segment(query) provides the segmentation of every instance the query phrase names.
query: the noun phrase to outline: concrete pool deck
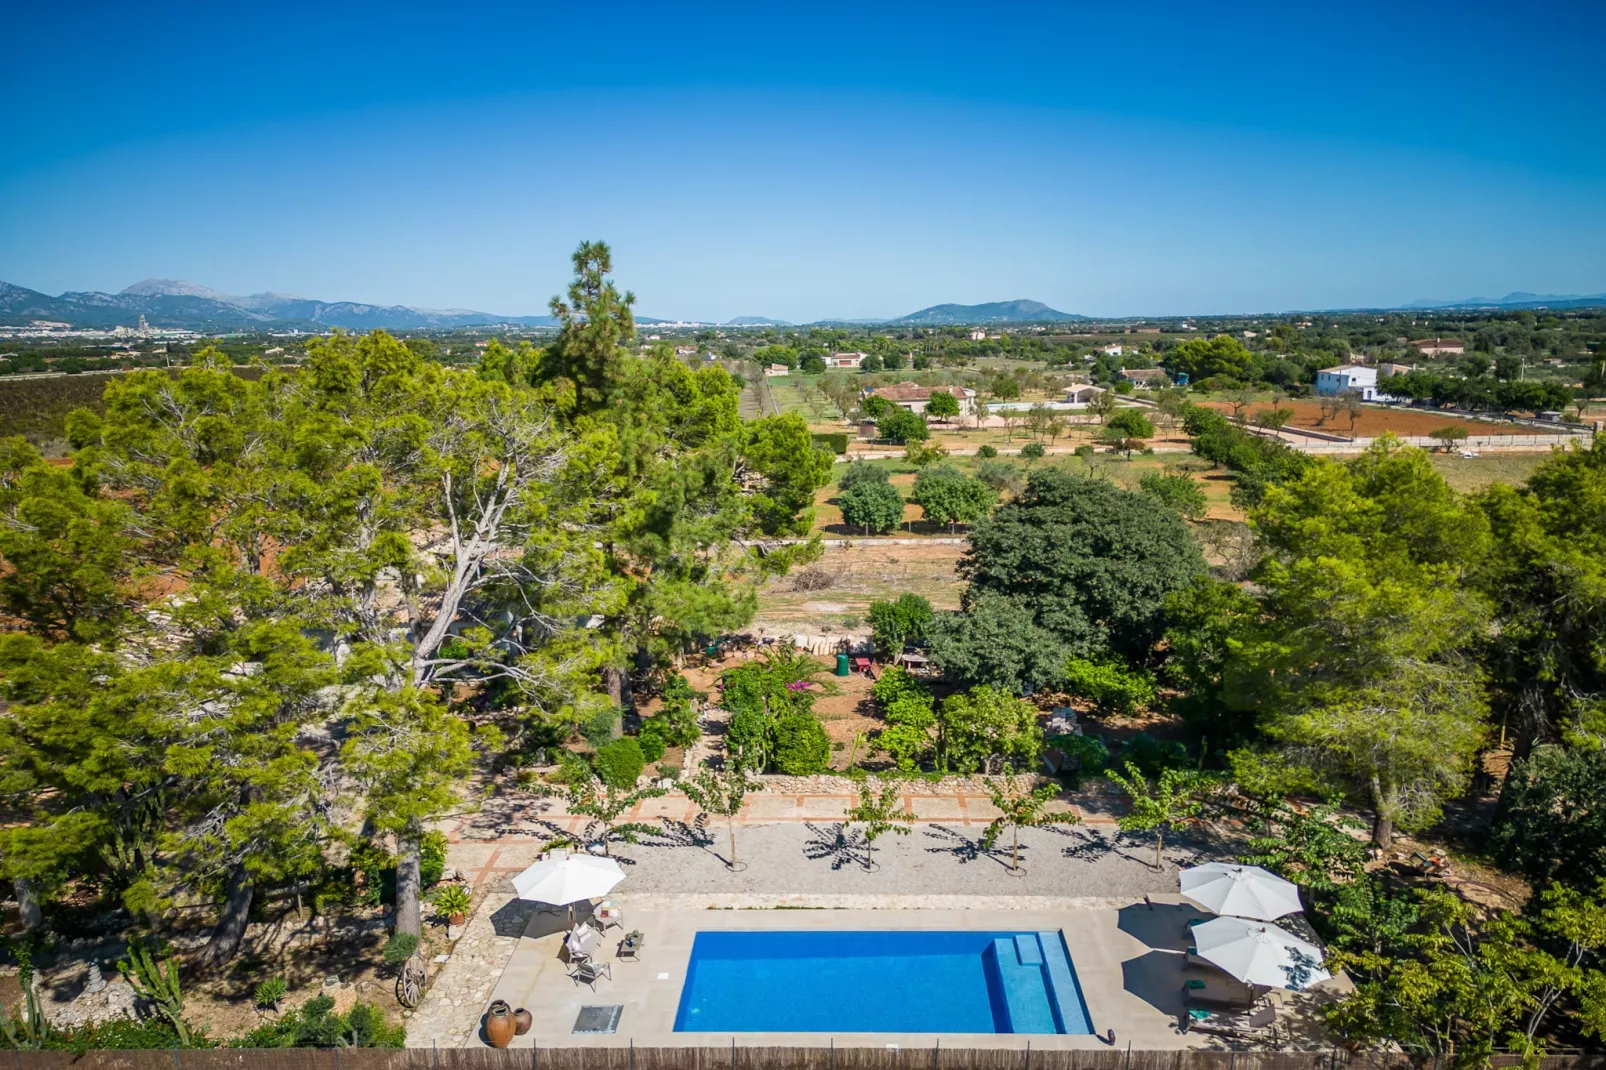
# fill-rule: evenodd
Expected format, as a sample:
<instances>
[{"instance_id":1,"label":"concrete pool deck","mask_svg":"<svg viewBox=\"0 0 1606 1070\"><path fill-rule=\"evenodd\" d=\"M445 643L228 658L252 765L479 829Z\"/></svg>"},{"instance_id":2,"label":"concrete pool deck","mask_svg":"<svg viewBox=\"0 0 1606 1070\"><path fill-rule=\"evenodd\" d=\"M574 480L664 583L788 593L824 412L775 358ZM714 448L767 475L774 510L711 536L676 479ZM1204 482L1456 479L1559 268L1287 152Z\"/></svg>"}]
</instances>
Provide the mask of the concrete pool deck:
<instances>
[{"instance_id":1,"label":"concrete pool deck","mask_svg":"<svg viewBox=\"0 0 1606 1070\"><path fill-rule=\"evenodd\" d=\"M696 933L717 930L945 930L1062 931L1095 1035L1022 1034L740 1033L733 1038L740 1047L765 1045L928 1048L937 1043L958 1047L1103 1048L1100 1036L1113 1027L1119 1046L1158 1049L1219 1046L1219 1041L1203 1034L1179 1032L1188 919L1207 916L1174 895L1151 896L1152 906L1126 899L1031 896L803 896L686 894L614 896L624 913L622 928L610 928L597 958L611 963L612 977L598 980L595 991L572 980L560 950L568 922L566 914L534 913L490 996L532 1011L532 1031L513 1041L513 1047L590 1045L672 1047L731 1045L732 1034L674 1032L674 1023ZM623 1007L616 1034L575 1036L571 1031L581 1006L618 1005ZM639 961L616 958L617 942L630 930L640 930L646 939ZM477 1035L468 1044L484 1045Z\"/></svg>"}]
</instances>

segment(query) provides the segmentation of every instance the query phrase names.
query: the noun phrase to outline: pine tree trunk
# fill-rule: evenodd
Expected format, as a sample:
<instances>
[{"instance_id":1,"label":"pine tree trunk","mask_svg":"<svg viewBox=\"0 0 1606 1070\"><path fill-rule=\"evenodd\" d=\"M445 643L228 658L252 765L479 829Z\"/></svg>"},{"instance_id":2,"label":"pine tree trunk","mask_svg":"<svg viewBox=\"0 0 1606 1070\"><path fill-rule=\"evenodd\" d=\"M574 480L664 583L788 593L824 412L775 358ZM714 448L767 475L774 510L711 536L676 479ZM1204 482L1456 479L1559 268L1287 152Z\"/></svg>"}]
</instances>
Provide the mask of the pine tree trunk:
<instances>
[{"instance_id":1,"label":"pine tree trunk","mask_svg":"<svg viewBox=\"0 0 1606 1070\"><path fill-rule=\"evenodd\" d=\"M1375 776L1371 780L1371 790L1374 808L1374 821L1372 829L1372 843L1380 849L1387 849L1391 844L1394 832L1394 798L1396 794L1392 789L1385 787L1380 778Z\"/></svg>"},{"instance_id":2,"label":"pine tree trunk","mask_svg":"<svg viewBox=\"0 0 1606 1070\"><path fill-rule=\"evenodd\" d=\"M421 938L420 865L422 830L417 822L413 820L399 836L396 881L396 909L395 934L405 933Z\"/></svg>"},{"instance_id":3,"label":"pine tree trunk","mask_svg":"<svg viewBox=\"0 0 1606 1070\"><path fill-rule=\"evenodd\" d=\"M611 702L615 708L622 709L624 704L624 671L614 666L605 666L602 671L603 680ZM615 730L616 736L622 733L622 727L616 725Z\"/></svg>"},{"instance_id":4,"label":"pine tree trunk","mask_svg":"<svg viewBox=\"0 0 1606 1070\"><path fill-rule=\"evenodd\" d=\"M249 921L249 912L254 896L254 885L250 875L242 863L236 863L227 876L225 899L220 916L211 936L200 957L200 965L203 970L218 969L230 962L239 949Z\"/></svg>"},{"instance_id":5,"label":"pine tree trunk","mask_svg":"<svg viewBox=\"0 0 1606 1070\"><path fill-rule=\"evenodd\" d=\"M44 921L40 904L27 879L18 877L14 881L14 894L19 906L19 911L24 930L29 933L40 931L43 927Z\"/></svg>"}]
</instances>

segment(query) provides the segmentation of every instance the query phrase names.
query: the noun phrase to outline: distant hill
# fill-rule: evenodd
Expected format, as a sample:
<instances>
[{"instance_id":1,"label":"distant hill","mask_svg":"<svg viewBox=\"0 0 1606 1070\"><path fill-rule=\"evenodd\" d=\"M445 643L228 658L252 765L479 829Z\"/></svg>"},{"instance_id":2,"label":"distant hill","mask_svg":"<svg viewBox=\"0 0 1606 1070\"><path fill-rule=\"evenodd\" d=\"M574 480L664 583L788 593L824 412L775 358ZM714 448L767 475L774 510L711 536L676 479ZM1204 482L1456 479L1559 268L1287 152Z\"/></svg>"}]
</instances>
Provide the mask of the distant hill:
<instances>
[{"instance_id":1,"label":"distant hill","mask_svg":"<svg viewBox=\"0 0 1606 1070\"><path fill-rule=\"evenodd\" d=\"M1070 322L1088 320L1086 316L1061 312L1035 300L1017 299L973 305L947 304L936 305L890 321L894 324L927 325L957 325L991 323Z\"/></svg>"},{"instance_id":2,"label":"distant hill","mask_svg":"<svg viewBox=\"0 0 1606 1070\"><path fill-rule=\"evenodd\" d=\"M53 297L0 281L0 324L21 325L37 319L70 322L74 327L97 328L135 325L143 314L151 327L216 332L274 328L320 330L335 327L353 330L446 328L508 324L551 327L556 322L549 316L506 316L466 309L437 310L398 305L384 306L345 301L331 302L271 293L235 296L182 280L145 279L114 295L97 292L69 292Z\"/></svg>"},{"instance_id":3,"label":"distant hill","mask_svg":"<svg viewBox=\"0 0 1606 1070\"><path fill-rule=\"evenodd\" d=\"M757 316L738 316L726 322L725 326L790 326L789 321Z\"/></svg>"},{"instance_id":4,"label":"distant hill","mask_svg":"<svg viewBox=\"0 0 1606 1070\"><path fill-rule=\"evenodd\" d=\"M1538 294L1516 291L1499 298L1487 298L1475 297L1452 301L1420 300L1403 307L1410 309L1445 309L1547 307L1591 307L1606 306L1606 294L1579 295Z\"/></svg>"}]
</instances>

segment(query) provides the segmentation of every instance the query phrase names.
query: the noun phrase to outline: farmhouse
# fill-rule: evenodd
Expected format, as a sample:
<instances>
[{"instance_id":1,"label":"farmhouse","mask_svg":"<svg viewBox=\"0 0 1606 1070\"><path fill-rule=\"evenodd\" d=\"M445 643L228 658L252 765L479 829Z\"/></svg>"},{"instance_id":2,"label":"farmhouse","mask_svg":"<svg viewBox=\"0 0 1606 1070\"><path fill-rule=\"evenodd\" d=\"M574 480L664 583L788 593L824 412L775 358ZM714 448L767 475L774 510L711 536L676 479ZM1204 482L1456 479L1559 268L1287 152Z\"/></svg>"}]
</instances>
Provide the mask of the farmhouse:
<instances>
[{"instance_id":1,"label":"farmhouse","mask_svg":"<svg viewBox=\"0 0 1606 1070\"><path fill-rule=\"evenodd\" d=\"M1454 338L1415 339L1408 344L1419 351L1424 356L1449 355L1460 355L1465 353L1465 347L1463 342Z\"/></svg>"},{"instance_id":2,"label":"farmhouse","mask_svg":"<svg viewBox=\"0 0 1606 1070\"><path fill-rule=\"evenodd\" d=\"M1116 343L1112 343L1102 347L1102 352L1108 355L1117 356L1121 356L1125 352L1125 348L1122 344Z\"/></svg>"},{"instance_id":3,"label":"farmhouse","mask_svg":"<svg viewBox=\"0 0 1606 1070\"><path fill-rule=\"evenodd\" d=\"M1163 369L1133 369L1129 370L1122 368L1119 373L1119 378L1124 379L1138 386L1155 388L1170 386L1172 381Z\"/></svg>"},{"instance_id":4,"label":"farmhouse","mask_svg":"<svg viewBox=\"0 0 1606 1070\"><path fill-rule=\"evenodd\" d=\"M790 374L790 370L785 364L773 363L766 367L765 372L766 377L783 377Z\"/></svg>"},{"instance_id":5,"label":"farmhouse","mask_svg":"<svg viewBox=\"0 0 1606 1070\"><path fill-rule=\"evenodd\" d=\"M1315 390L1318 395L1333 396L1349 393L1359 394L1364 401L1390 400L1377 391L1378 369L1354 364L1346 364L1320 370L1316 377Z\"/></svg>"},{"instance_id":6,"label":"farmhouse","mask_svg":"<svg viewBox=\"0 0 1606 1070\"><path fill-rule=\"evenodd\" d=\"M1084 404L1100 393L1105 393L1104 388L1089 384L1078 384L1066 388L1064 398L1067 403L1076 404Z\"/></svg>"},{"instance_id":7,"label":"farmhouse","mask_svg":"<svg viewBox=\"0 0 1606 1070\"><path fill-rule=\"evenodd\" d=\"M841 353L833 353L825 358L825 363L828 368L845 368L856 369L860 368L868 354L857 352L843 352Z\"/></svg>"},{"instance_id":8,"label":"farmhouse","mask_svg":"<svg viewBox=\"0 0 1606 1070\"><path fill-rule=\"evenodd\" d=\"M871 392L870 396L878 397L917 414L924 414L933 393L949 393L957 399L961 416L970 415L974 410L975 389L950 386L924 387L909 381L891 386L883 387Z\"/></svg>"}]
</instances>

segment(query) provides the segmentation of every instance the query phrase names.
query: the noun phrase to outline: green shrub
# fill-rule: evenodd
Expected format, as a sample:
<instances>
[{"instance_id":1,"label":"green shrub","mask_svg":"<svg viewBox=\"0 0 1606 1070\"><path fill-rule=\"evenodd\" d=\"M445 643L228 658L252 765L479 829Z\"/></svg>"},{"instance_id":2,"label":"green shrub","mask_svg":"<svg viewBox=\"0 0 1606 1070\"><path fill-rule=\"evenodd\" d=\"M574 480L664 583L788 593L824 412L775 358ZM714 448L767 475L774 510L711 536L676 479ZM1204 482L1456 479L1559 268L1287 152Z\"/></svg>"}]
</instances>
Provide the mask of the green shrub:
<instances>
[{"instance_id":1,"label":"green shrub","mask_svg":"<svg viewBox=\"0 0 1606 1070\"><path fill-rule=\"evenodd\" d=\"M929 429L923 416L900 407L894 407L885 411L877 420L877 433L880 438L901 444L912 441L924 441L929 438Z\"/></svg>"},{"instance_id":2,"label":"green shrub","mask_svg":"<svg viewBox=\"0 0 1606 1070\"><path fill-rule=\"evenodd\" d=\"M140 1020L119 1018L70 1030L51 1030L43 1043L45 1049L68 1051L80 1055L93 1050L144 1050L215 1047L215 1042L203 1036L192 1035L187 1045L182 1043L171 1023L155 1018Z\"/></svg>"},{"instance_id":3,"label":"green shrub","mask_svg":"<svg viewBox=\"0 0 1606 1070\"><path fill-rule=\"evenodd\" d=\"M1138 733L1127 741L1121 752L1121 764L1132 764L1138 767L1145 776L1154 778L1167 769L1180 769L1191 765L1185 745L1175 740L1161 741L1155 739L1147 733Z\"/></svg>"},{"instance_id":4,"label":"green shrub","mask_svg":"<svg viewBox=\"0 0 1606 1070\"><path fill-rule=\"evenodd\" d=\"M886 468L870 462L860 460L850 463L838 481L838 491L845 492L862 483L874 483L885 484L890 480Z\"/></svg>"},{"instance_id":5,"label":"green shrub","mask_svg":"<svg viewBox=\"0 0 1606 1070\"><path fill-rule=\"evenodd\" d=\"M924 684L901 666L892 666L885 670L872 687L871 694L884 708L905 695L924 693L928 691Z\"/></svg>"},{"instance_id":6,"label":"green shrub","mask_svg":"<svg viewBox=\"0 0 1606 1070\"><path fill-rule=\"evenodd\" d=\"M1081 775L1096 775L1109 766L1110 751L1102 738L1094 736L1062 735L1046 739L1046 745L1060 751L1069 760L1061 769L1061 776L1074 787L1079 786Z\"/></svg>"},{"instance_id":7,"label":"green shrub","mask_svg":"<svg viewBox=\"0 0 1606 1070\"><path fill-rule=\"evenodd\" d=\"M345 1016L333 1012L334 1000L327 996L318 996L274 1021L266 1023L230 1043L234 1048L402 1048L405 1041L405 1028L390 1024L381 1010L371 1004L359 1002Z\"/></svg>"},{"instance_id":8,"label":"green shrub","mask_svg":"<svg viewBox=\"0 0 1606 1070\"><path fill-rule=\"evenodd\" d=\"M876 747L891 756L901 772L915 772L921 758L931 747L931 737L925 729L908 724L895 724L881 731L876 740Z\"/></svg>"},{"instance_id":9,"label":"green shrub","mask_svg":"<svg viewBox=\"0 0 1606 1070\"><path fill-rule=\"evenodd\" d=\"M385 963L391 965L398 965L409 959L417 951L419 944L418 937L410 933L394 933L384 945L382 952L382 958Z\"/></svg>"},{"instance_id":10,"label":"green shrub","mask_svg":"<svg viewBox=\"0 0 1606 1070\"><path fill-rule=\"evenodd\" d=\"M1156 697L1154 680L1145 672L1131 670L1117 663L1072 657L1066 661L1064 686L1068 693L1093 702L1101 713L1131 714L1139 708L1153 703Z\"/></svg>"},{"instance_id":11,"label":"green shrub","mask_svg":"<svg viewBox=\"0 0 1606 1070\"><path fill-rule=\"evenodd\" d=\"M438 883L444 873L448 843L445 834L436 829L426 833L422 839L420 849L420 878L423 886L428 887Z\"/></svg>"},{"instance_id":12,"label":"green shrub","mask_svg":"<svg viewBox=\"0 0 1606 1070\"><path fill-rule=\"evenodd\" d=\"M886 657L902 651L906 643L925 638L934 616L930 602L921 596L907 592L895 600L879 600L871 603L869 616L876 648Z\"/></svg>"},{"instance_id":13,"label":"green shrub","mask_svg":"<svg viewBox=\"0 0 1606 1070\"><path fill-rule=\"evenodd\" d=\"M1018 488L1021 480L1021 471L1018 466L1007 462L992 460L980 462L976 470L976 478L995 491Z\"/></svg>"},{"instance_id":14,"label":"green shrub","mask_svg":"<svg viewBox=\"0 0 1606 1070\"><path fill-rule=\"evenodd\" d=\"M466 914L472 907L472 892L463 884L451 884L440 889L434 899L434 906L439 913L448 917L459 914Z\"/></svg>"},{"instance_id":15,"label":"green shrub","mask_svg":"<svg viewBox=\"0 0 1606 1070\"><path fill-rule=\"evenodd\" d=\"M580 725L580 735L595 749L599 749L614 738L614 732L622 717L622 711L616 708L610 708L593 715Z\"/></svg>"},{"instance_id":16,"label":"green shrub","mask_svg":"<svg viewBox=\"0 0 1606 1070\"><path fill-rule=\"evenodd\" d=\"M848 435L844 432L833 432L829 433L814 433L811 437L814 444L828 449L838 456L847 454L848 442Z\"/></svg>"},{"instance_id":17,"label":"green shrub","mask_svg":"<svg viewBox=\"0 0 1606 1070\"><path fill-rule=\"evenodd\" d=\"M599 748L593 759L593 768L604 784L617 790L628 790L634 786L645 768L646 760L638 739L627 737L614 740Z\"/></svg>"},{"instance_id":18,"label":"green shrub","mask_svg":"<svg viewBox=\"0 0 1606 1070\"><path fill-rule=\"evenodd\" d=\"M725 744L728 752L739 756L750 769L761 769L768 766L773 751L774 718L761 709L756 711L744 709L731 714L727 726Z\"/></svg>"},{"instance_id":19,"label":"green shrub","mask_svg":"<svg viewBox=\"0 0 1606 1070\"><path fill-rule=\"evenodd\" d=\"M658 767L658 771L661 777L673 780L678 779L682 771L680 766L669 763L660 763Z\"/></svg>"},{"instance_id":20,"label":"green shrub","mask_svg":"<svg viewBox=\"0 0 1606 1070\"><path fill-rule=\"evenodd\" d=\"M775 739L774 764L779 771L791 775L811 775L825 772L829 768L830 740L822 725L811 713L792 712L776 718L774 730Z\"/></svg>"},{"instance_id":21,"label":"green shrub","mask_svg":"<svg viewBox=\"0 0 1606 1070\"><path fill-rule=\"evenodd\" d=\"M993 446L989 444L983 445L977 450L976 456L980 459L984 460L993 459L998 456L998 450Z\"/></svg>"},{"instance_id":22,"label":"green shrub","mask_svg":"<svg viewBox=\"0 0 1606 1070\"><path fill-rule=\"evenodd\" d=\"M637 740L641 752L645 762L650 763L658 761L668 748L661 726L655 724L656 718L649 718L643 721Z\"/></svg>"},{"instance_id":23,"label":"green shrub","mask_svg":"<svg viewBox=\"0 0 1606 1070\"><path fill-rule=\"evenodd\" d=\"M284 999L288 991L287 982L281 977L275 977L264 981L256 987L253 998L254 1004L260 1008L277 1008L278 1003Z\"/></svg>"},{"instance_id":24,"label":"green shrub","mask_svg":"<svg viewBox=\"0 0 1606 1070\"><path fill-rule=\"evenodd\" d=\"M903 521L904 501L897 489L888 483L866 483L858 484L838 497L844 523L875 534L883 533L894 529Z\"/></svg>"},{"instance_id":25,"label":"green shrub","mask_svg":"<svg viewBox=\"0 0 1606 1070\"><path fill-rule=\"evenodd\" d=\"M1023 459L1030 460L1038 460L1045 456L1046 450L1042 443L1038 442L1031 442L1024 445L1020 451L1020 455Z\"/></svg>"}]
</instances>

